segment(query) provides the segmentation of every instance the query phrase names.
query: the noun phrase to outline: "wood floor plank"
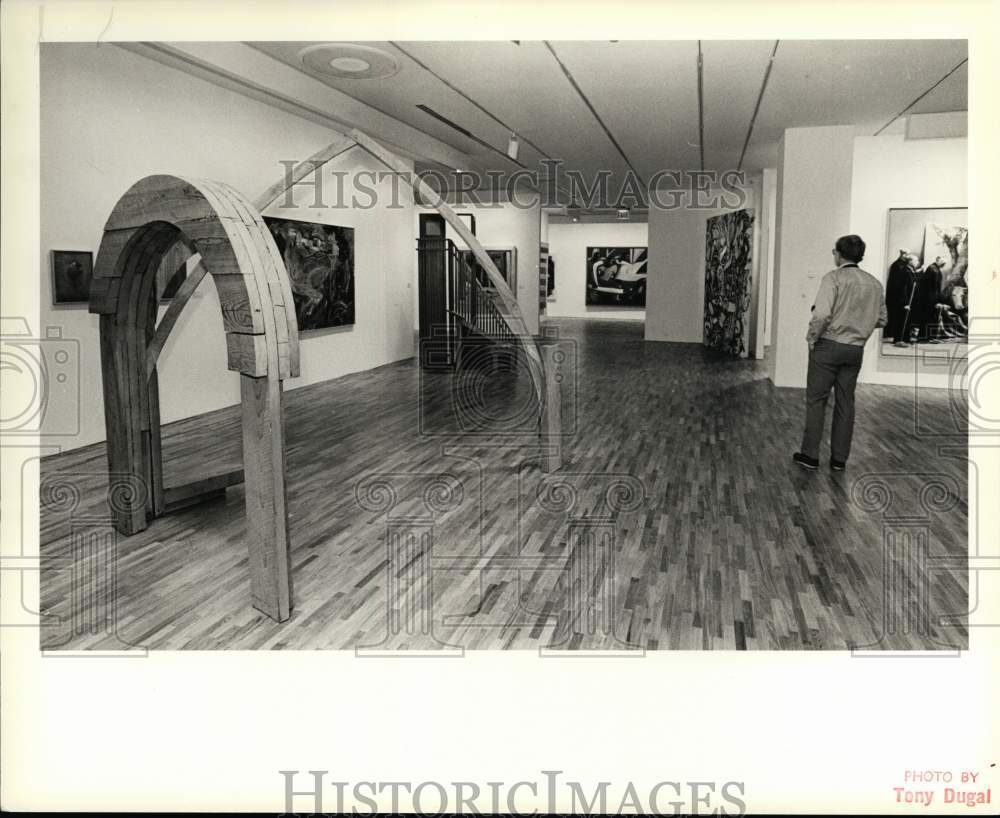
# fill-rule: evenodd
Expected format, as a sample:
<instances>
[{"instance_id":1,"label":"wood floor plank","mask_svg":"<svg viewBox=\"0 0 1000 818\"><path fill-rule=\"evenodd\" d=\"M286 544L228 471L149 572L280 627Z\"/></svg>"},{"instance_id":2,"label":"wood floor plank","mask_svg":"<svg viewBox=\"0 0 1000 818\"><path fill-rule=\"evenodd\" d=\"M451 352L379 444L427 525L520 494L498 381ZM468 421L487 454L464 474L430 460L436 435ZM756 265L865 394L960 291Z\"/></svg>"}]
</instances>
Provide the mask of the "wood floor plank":
<instances>
[{"instance_id":1,"label":"wood floor plank","mask_svg":"<svg viewBox=\"0 0 1000 818\"><path fill-rule=\"evenodd\" d=\"M79 524L109 517L104 444L47 458L42 465L42 605L64 624L42 627L42 645L56 650L105 648L122 642L154 649L488 649L809 650L966 648L967 571L922 564L914 548L888 551L885 538L898 529L924 532L927 559L967 557L967 461L938 452L939 439L917 436L912 425L913 389L859 385L854 456L846 473L802 472L791 463L803 422L803 390L775 388L767 379L765 362L723 359L695 345L644 343L639 322L551 320L574 349L573 389L563 393L566 426L561 472L546 475L539 466L535 418L511 418L510 408L531 401L528 373L507 370L484 383L469 373L459 381L481 389L483 413L458 416L450 375L420 373L413 359L285 393L288 514L296 605L289 620L278 625L245 604L249 582L243 485L230 486L221 500L156 519L143 533L115 539L116 632L90 626L101 597L81 590L101 574L101 554L80 549ZM163 427L162 457L168 486L241 467L240 409L233 407ZM952 397L928 389L918 396L922 417L940 425L948 419ZM888 511L858 501L861 480L881 480L893 501ZM642 493L633 506L608 507L617 480L635 479ZM394 553L390 533L407 528L428 531L425 544ZM921 490L935 480L943 486L938 505L928 510ZM609 536L609 546L583 547L580 531Z\"/></svg>"}]
</instances>

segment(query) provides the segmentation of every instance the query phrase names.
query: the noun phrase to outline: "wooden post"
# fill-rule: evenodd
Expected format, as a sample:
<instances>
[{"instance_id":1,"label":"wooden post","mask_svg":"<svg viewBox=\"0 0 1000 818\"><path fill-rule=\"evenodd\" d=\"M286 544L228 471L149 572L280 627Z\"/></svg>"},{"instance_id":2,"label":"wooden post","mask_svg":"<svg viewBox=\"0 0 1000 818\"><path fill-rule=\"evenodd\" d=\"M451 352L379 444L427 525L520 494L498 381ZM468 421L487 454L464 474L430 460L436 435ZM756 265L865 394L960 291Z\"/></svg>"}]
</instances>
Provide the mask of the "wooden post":
<instances>
[{"instance_id":1,"label":"wooden post","mask_svg":"<svg viewBox=\"0 0 1000 818\"><path fill-rule=\"evenodd\" d=\"M248 546L253 606L279 622L289 618L292 605L292 593L285 480L283 400L281 380L274 376L256 377L240 374L243 417L243 442Z\"/></svg>"},{"instance_id":2,"label":"wooden post","mask_svg":"<svg viewBox=\"0 0 1000 818\"><path fill-rule=\"evenodd\" d=\"M117 315L100 315L101 350L109 474L109 501L112 522L116 530L125 535L131 535L147 528L147 522L144 504L138 503L144 493L144 476L139 465L140 461L133 457L132 440L138 432L138 413L133 410L130 400L130 374L127 366L128 356L122 351L126 341L115 326L118 319Z\"/></svg>"},{"instance_id":3,"label":"wooden post","mask_svg":"<svg viewBox=\"0 0 1000 818\"><path fill-rule=\"evenodd\" d=\"M146 383L148 416L149 484L148 488L149 494L147 508L151 519L163 514L164 496L158 377L154 365ZM148 350L148 345L155 334L158 304L155 280L152 284L152 290L147 297L147 317L145 325L144 348ZM145 363L140 355L140 366L144 368Z\"/></svg>"},{"instance_id":4,"label":"wooden post","mask_svg":"<svg viewBox=\"0 0 1000 818\"><path fill-rule=\"evenodd\" d=\"M561 411L561 353L557 345L550 343L542 344L540 349L545 375L545 399L540 418L541 466L543 472L550 473L560 470L562 463Z\"/></svg>"}]
</instances>

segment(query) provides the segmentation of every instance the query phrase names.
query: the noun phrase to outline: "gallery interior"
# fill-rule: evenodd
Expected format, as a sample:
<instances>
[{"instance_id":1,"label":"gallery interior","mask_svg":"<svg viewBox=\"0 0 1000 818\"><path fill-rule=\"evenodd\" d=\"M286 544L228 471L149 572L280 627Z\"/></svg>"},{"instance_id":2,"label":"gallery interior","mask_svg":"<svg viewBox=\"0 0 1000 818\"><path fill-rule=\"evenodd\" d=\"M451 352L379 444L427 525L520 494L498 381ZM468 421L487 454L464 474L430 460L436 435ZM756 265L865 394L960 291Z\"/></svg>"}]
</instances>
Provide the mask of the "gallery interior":
<instances>
[{"instance_id":1,"label":"gallery interior","mask_svg":"<svg viewBox=\"0 0 1000 818\"><path fill-rule=\"evenodd\" d=\"M47 650L318 649L369 652L736 650L957 650L968 646L966 391L962 374L969 347L966 40L651 41L42 43L41 50L41 322L54 365L44 420L40 488L42 647ZM811 474L792 464L804 421L810 309L838 238L853 233L867 244L861 266L885 286L888 325L868 339L858 382L853 454L845 472L828 470L830 399L821 468Z\"/></svg>"}]
</instances>

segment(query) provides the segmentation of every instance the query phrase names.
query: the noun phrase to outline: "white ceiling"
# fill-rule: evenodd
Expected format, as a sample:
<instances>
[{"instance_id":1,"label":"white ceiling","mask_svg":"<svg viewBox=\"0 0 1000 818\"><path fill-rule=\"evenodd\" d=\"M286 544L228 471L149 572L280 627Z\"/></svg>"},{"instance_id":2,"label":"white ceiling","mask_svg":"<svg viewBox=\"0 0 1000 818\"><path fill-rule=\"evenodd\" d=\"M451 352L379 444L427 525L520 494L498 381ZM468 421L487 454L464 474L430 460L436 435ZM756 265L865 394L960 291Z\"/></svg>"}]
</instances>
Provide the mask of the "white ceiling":
<instances>
[{"instance_id":1,"label":"white ceiling","mask_svg":"<svg viewBox=\"0 0 1000 818\"><path fill-rule=\"evenodd\" d=\"M510 132L404 53L408 52L521 135L521 162L535 170L541 156L525 140L589 177L603 168L612 172L618 185L628 166L543 42L474 42L367 42L394 55L402 68L387 79L342 79L311 71L298 56L311 42L252 43L257 49L467 154L485 168L513 172L515 165L415 107L424 103L503 153ZM873 133L967 57L966 40L782 40L779 46L743 166L747 171L775 165L781 131L789 127L839 124L869 127ZM644 180L663 169L699 169L697 41L555 41L550 44ZM775 41L738 41L703 41L705 168L719 171L736 168ZM967 63L922 99L911 113L967 110Z\"/></svg>"}]
</instances>

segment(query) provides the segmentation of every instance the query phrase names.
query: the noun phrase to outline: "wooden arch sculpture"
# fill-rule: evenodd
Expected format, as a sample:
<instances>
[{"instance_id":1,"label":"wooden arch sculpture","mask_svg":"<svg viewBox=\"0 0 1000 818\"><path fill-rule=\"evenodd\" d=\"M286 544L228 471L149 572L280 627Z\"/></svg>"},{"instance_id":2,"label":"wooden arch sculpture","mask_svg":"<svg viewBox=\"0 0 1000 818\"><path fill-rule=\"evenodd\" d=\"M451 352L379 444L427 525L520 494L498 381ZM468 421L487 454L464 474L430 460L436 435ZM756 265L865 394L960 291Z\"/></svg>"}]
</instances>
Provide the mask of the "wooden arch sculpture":
<instances>
[{"instance_id":1,"label":"wooden arch sculpture","mask_svg":"<svg viewBox=\"0 0 1000 818\"><path fill-rule=\"evenodd\" d=\"M114 527L126 536L145 529L153 518L225 491L226 486L245 481L247 532L253 606L280 622L289 617L292 603L285 482L282 380L299 375L297 326L291 289L281 256L255 205L226 184L157 174L138 181L120 198L107 221L95 266L89 310L100 315L101 354L109 470L130 489L112 509ZM207 272L211 274L219 295L230 370L240 372L244 470L173 488L164 488L160 441L159 396L156 368L157 358L182 308ZM200 262L189 274L157 327L156 275L165 254L180 245L183 257L200 254Z\"/></svg>"}]
</instances>

